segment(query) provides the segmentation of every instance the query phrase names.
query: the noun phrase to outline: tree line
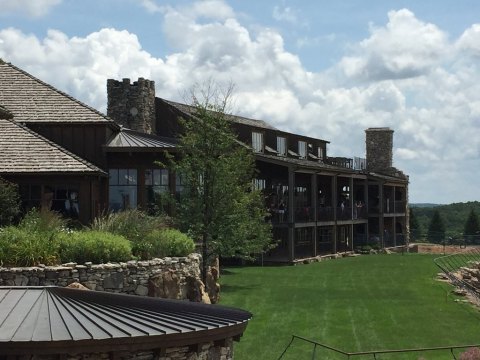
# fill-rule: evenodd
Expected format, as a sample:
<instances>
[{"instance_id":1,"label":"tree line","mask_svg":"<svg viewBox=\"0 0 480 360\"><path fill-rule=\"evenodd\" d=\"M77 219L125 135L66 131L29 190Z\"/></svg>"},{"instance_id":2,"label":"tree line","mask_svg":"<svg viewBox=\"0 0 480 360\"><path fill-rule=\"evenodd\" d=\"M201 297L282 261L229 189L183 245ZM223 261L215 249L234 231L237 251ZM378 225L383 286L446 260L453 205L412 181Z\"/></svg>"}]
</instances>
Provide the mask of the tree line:
<instances>
[{"instance_id":1,"label":"tree line","mask_svg":"<svg viewBox=\"0 0 480 360\"><path fill-rule=\"evenodd\" d=\"M478 214L480 214L480 202L455 203L449 205L422 207L411 206L410 210L410 231L412 241L426 241L434 243L453 242L463 242L469 244L480 244L480 223Z\"/></svg>"}]
</instances>

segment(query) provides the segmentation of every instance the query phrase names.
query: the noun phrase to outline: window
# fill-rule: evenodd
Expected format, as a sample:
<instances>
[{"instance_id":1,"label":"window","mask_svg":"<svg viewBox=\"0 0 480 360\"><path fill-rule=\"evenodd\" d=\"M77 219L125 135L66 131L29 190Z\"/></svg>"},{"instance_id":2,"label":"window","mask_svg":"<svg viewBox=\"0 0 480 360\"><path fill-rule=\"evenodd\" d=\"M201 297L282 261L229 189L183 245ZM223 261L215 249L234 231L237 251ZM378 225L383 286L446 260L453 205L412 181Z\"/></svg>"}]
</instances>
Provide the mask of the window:
<instances>
[{"instance_id":1,"label":"window","mask_svg":"<svg viewBox=\"0 0 480 360\"><path fill-rule=\"evenodd\" d=\"M307 143L304 141L298 141L298 153L300 158L306 158L307 154Z\"/></svg>"},{"instance_id":2,"label":"window","mask_svg":"<svg viewBox=\"0 0 480 360\"><path fill-rule=\"evenodd\" d=\"M324 156L324 152L322 147L320 145L318 148L318 155L317 155L320 160L323 160Z\"/></svg>"},{"instance_id":3,"label":"window","mask_svg":"<svg viewBox=\"0 0 480 360\"><path fill-rule=\"evenodd\" d=\"M266 180L264 179L259 179L255 178L254 180L253 178L253 186L255 190L265 190L266 186Z\"/></svg>"},{"instance_id":4,"label":"window","mask_svg":"<svg viewBox=\"0 0 480 360\"><path fill-rule=\"evenodd\" d=\"M169 173L167 169L146 169L145 172L145 184L147 196L147 206L150 213L156 213L162 209L162 197L169 192Z\"/></svg>"},{"instance_id":5,"label":"window","mask_svg":"<svg viewBox=\"0 0 480 360\"><path fill-rule=\"evenodd\" d=\"M252 147L255 152L263 152L263 133L256 132L252 132Z\"/></svg>"},{"instance_id":6,"label":"window","mask_svg":"<svg viewBox=\"0 0 480 360\"><path fill-rule=\"evenodd\" d=\"M109 208L113 211L118 211L137 207L137 169L109 169Z\"/></svg>"},{"instance_id":7,"label":"window","mask_svg":"<svg viewBox=\"0 0 480 360\"><path fill-rule=\"evenodd\" d=\"M185 177L177 173L176 175L175 192L177 199L179 199L185 188Z\"/></svg>"},{"instance_id":8,"label":"window","mask_svg":"<svg viewBox=\"0 0 480 360\"><path fill-rule=\"evenodd\" d=\"M277 137L277 150L278 156L286 156L286 138L284 137Z\"/></svg>"}]
</instances>

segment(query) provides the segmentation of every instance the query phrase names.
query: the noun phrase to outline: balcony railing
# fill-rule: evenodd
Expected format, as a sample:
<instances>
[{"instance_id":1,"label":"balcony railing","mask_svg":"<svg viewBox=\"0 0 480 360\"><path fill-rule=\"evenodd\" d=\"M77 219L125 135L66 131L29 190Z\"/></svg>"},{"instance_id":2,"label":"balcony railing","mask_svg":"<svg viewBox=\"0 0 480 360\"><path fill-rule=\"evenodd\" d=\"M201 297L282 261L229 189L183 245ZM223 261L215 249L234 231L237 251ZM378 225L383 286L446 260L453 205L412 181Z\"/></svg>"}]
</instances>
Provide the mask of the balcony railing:
<instances>
[{"instance_id":1,"label":"balcony railing","mask_svg":"<svg viewBox=\"0 0 480 360\"><path fill-rule=\"evenodd\" d=\"M404 201L395 201L388 200L384 201L384 213L390 214L393 213L405 213L405 208L406 202Z\"/></svg>"},{"instance_id":2,"label":"balcony railing","mask_svg":"<svg viewBox=\"0 0 480 360\"><path fill-rule=\"evenodd\" d=\"M327 157L325 161L326 163L331 165L349 169L360 170L365 170L367 167L367 163L366 159L358 157L351 158L341 157Z\"/></svg>"}]
</instances>

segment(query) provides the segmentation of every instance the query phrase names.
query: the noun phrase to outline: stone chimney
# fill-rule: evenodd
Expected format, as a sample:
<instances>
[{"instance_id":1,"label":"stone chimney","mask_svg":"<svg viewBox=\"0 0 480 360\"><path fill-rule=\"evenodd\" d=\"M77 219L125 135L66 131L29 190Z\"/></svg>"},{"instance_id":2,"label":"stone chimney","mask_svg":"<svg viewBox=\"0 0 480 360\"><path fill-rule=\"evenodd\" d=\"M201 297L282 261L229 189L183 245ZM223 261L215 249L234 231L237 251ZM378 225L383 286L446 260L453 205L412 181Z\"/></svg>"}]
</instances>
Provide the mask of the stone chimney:
<instances>
[{"instance_id":1,"label":"stone chimney","mask_svg":"<svg viewBox=\"0 0 480 360\"><path fill-rule=\"evenodd\" d=\"M393 133L394 131L389 128L368 128L366 131L366 147L367 169L368 171L377 172L383 172L383 173L391 171L393 166Z\"/></svg>"},{"instance_id":2,"label":"stone chimney","mask_svg":"<svg viewBox=\"0 0 480 360\"><path fill-rule=\"evenodd\" d=\"M132 84L130 84L130 79L125 78L122 82L112 79L107 79L107 86L108 101L107 110L107 115L120 125L133 130L149 134L155 133L155 90L154 81L144 79L140 78Z\"/></svg>"}]
</instances>

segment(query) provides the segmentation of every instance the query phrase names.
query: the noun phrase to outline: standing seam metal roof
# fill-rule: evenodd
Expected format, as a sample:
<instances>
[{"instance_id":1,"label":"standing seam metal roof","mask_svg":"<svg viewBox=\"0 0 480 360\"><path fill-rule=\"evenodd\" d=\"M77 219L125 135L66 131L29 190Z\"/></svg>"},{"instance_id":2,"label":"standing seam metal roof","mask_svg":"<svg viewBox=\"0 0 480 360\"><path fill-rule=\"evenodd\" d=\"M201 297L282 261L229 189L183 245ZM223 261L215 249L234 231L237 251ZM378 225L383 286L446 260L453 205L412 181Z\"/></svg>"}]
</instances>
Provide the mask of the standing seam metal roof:
<instances>
[{"instance_id":1,"label":"standing seam metal roof","mask_svg":"<svg viewBox=\"0 0 480 360\"><path fill-rule=\"evenodd\" d=\"M60 342L71 347L77 342L94 341L93 345L106 341L129 339L134 342L149 337L161 337L170 335L169 339L179 339L183 334L216 330L243 325L237 331L236 335L240 335L251 316L250 312L221 306L120 294L54 287L0 287L0 354L19 345L46 346L50 343Z\"/></svg>"},{"instance_id":2,"label":"standing seam metal roof","mask_svg":"<svg viewBox=\"0 0 480 360\"><path fill-rule=\"evenodd\" d=\"M124 150L129 150L135 149L140 151L144 150L147 151L153 149L163 149L167 148L171 149L176 147L177 140L175 139L160 137L155 135L147 134L125 128L121 128L119 132L113 136L106 146L107 151Z\"/></svg>"}]
</instances>

